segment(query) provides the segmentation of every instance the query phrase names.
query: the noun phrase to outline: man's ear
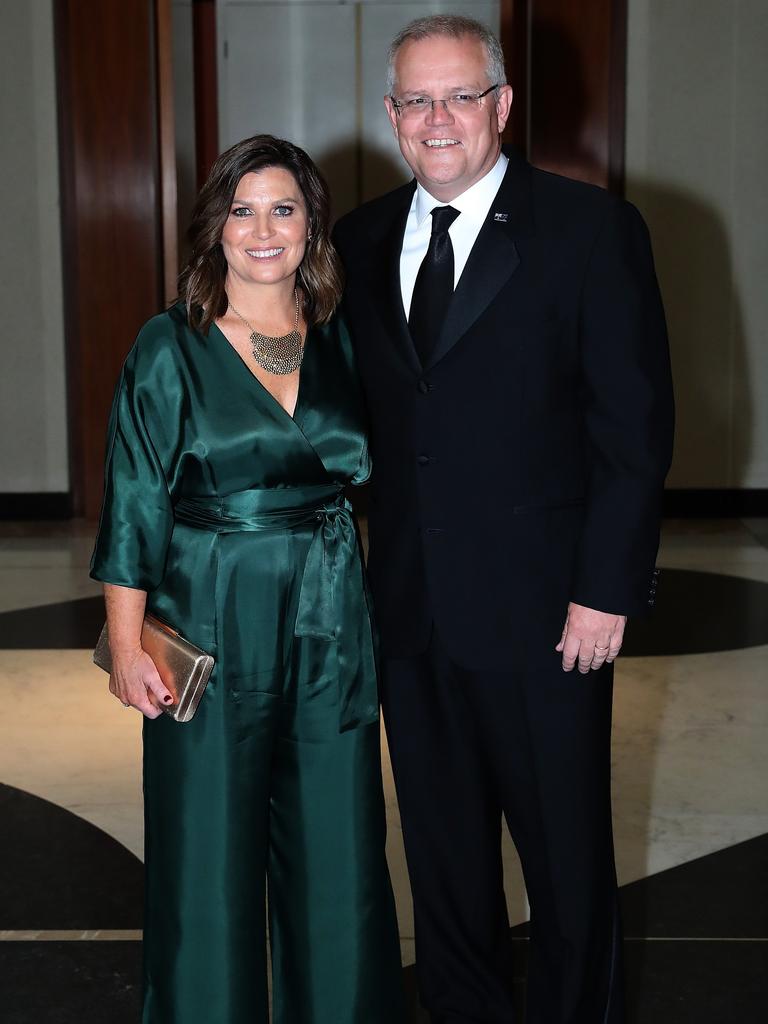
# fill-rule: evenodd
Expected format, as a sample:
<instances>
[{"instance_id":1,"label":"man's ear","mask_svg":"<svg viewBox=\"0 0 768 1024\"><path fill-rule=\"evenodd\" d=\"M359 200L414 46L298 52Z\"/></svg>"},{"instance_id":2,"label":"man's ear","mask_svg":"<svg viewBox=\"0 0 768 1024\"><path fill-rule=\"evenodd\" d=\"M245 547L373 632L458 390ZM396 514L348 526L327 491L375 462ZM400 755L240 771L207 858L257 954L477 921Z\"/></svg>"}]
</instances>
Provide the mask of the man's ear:
<instances>
[{"instance_id":1,"label":"man's ear","mask_svg":"<svg viewBox=\"0 0 768 1024\"><path fill-rule=\"evenodd\" d=\"M388 117L396 136L398 135L398 118L396 110L390 96L386 95L384 98L384 102Z\"/></svg>"},{"instance_id":2,"label":"man's ear","mask_svg":"<svg viewBox=\"0 0 768 1024\"><path fill-rule=\"evenodd\" d=\"M513 99L513 90L507 83L498 88L496 102L496 107L499 135L503 132L509 116Z\"/></svg>"}]
</instances>

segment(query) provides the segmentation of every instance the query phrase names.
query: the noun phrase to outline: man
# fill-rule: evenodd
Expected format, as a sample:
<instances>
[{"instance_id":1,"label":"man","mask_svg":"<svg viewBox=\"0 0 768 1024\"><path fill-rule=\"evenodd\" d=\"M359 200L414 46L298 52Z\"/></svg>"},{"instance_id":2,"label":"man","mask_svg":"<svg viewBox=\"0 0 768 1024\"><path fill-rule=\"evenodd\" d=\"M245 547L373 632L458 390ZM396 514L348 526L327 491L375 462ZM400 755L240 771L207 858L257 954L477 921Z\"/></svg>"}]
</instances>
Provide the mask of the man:
<instances>
[{"instance_id":1,"label":"man","mask_svg":"<svg viewBox=\"0 0 768 1024\"><path fill-rule=\"evenodd\" d=\"M623 1020L619 932L609 793L612 663L620 650L626 616L646 611L654 600L661 493L671 450L672 404L665 325L645 226L633 206L594 187L538 171L499 145L512 100L498 41L472 19L438 15L411 23L392 45L387 112L400 148L417 181L365 205L340 221L335 235L349 277L346 301L370 411L374 476L370 510L370 577L382 649L382 699L397 789L415 909L417 968L421 998L434 1024L507 1024L513 1020L509 936L502 881L500 819L505 818L521 859L532 912L526 1010L528 1024L615 1024Z\"/></svg>"}]
</instances>

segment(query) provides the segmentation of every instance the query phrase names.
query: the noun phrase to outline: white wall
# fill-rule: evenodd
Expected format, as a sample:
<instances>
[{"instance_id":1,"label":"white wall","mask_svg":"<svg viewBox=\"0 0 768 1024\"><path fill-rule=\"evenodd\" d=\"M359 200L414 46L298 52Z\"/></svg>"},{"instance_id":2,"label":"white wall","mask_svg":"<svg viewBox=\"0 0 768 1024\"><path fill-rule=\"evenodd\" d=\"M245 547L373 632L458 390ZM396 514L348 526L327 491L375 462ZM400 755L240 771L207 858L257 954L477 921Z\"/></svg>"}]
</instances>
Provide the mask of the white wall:
<instances>
[{"instance_id":1,"label":"white wall","mask_svg":"<svg viewBox=\"0 0 768 1024\"><path fill-rule=\"evenodd\" d=\"M3 2L0 8L0 118L3 152L0 168L0 222L3 240L0 254L0 492L57 492L68 491L67 441L57 142L52 0L30 0L23 2Z\"/></svg>"},{"instance_id":2,"label":"white wall","mask_svg":"<svg viewBox=\"0 0 768 1024\"><path fill-rule=\"evenodd\" d=\"M629 0L627 155L627 195L644 212L652 232L657 263L669 321L678 407L676 455L669 483L674 487L768 487L768 151L768 4L763 0Z\"/></svg>"}]
</instances>

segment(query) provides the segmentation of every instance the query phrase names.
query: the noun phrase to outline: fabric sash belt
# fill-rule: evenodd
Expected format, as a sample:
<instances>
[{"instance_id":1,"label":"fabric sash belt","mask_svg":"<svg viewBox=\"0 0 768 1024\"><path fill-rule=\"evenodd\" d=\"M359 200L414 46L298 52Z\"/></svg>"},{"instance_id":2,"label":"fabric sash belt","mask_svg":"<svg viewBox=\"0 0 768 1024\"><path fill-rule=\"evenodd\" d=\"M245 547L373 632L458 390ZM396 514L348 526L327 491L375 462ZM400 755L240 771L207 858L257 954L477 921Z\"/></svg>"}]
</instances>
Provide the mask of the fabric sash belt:
<instances>
[{"instance_id":1,"label":"fabric sash belt","mask_svg":"<svg viewBox=\"0 0 768 1024\"><path fill-rule=\"evenodd\" d=\"M378 697L376 683L376 658L367 605L367 594L351 506L338 486L319 485L313 487L257 489L238 492L221 499L182 498L175 505L175 520L191 527L220 534L291 529L310 525L314 531L302 577L294 635L335 642L338 659L340 695L340 731L378 720Z\"/></svg>"}]
</instances>

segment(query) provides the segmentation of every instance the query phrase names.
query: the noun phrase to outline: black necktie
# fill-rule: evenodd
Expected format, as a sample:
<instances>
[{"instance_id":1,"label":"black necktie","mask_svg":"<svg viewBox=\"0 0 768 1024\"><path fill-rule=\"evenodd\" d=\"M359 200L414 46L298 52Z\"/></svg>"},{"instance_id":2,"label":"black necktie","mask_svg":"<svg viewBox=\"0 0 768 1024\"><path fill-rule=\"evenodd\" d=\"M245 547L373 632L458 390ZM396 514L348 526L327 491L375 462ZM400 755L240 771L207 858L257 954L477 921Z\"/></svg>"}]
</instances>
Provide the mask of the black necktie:
<instances>
[{"instance_id":1,"label":"black necktie","mask_svg":"<svg viewBox=\"0 0 768 1024\"><path fill-rule=\"evenodd\" d=\"M432 230L428 249L419 269L414 288L408 321L411 334L422 365L427 366L437 343L447 307L453 292L454 282L454 261L452 243L447 230L460 212L448 205L432 209Z\"/></svg>"}]
</instances>

